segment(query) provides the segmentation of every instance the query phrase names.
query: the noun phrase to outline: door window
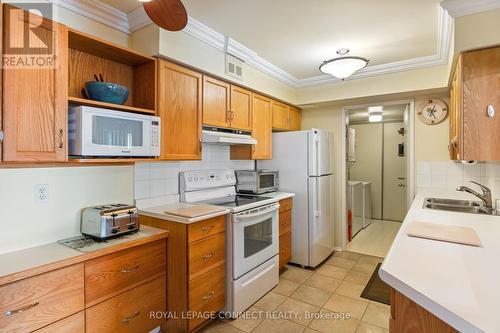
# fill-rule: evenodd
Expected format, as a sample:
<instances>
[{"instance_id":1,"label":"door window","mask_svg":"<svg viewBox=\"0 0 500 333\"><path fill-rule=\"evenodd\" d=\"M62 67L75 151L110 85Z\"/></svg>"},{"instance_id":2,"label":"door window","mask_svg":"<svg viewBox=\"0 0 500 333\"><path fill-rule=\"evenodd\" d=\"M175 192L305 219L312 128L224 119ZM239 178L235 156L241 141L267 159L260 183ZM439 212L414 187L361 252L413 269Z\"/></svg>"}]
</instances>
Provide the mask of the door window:
<instances>
[{"instance_id":1,"label":"door window","mask_svg":"<svg viewBox=\"0 0 500 333\"><path fill-rule=\"evenodd\" d=\"M262 251L263 250L272 245L272 217L271 217L263 221L246 227L244 227L244 258L247 258Z\"/></svg>"},{"instance_id":2,"label":"door window","mask_svg":"<svg viewBox=\"0 0 500 333\"><path fill-rule=\"evenodd\" d=\"M143 121L115 118L100 116L92 116L92 143L96 145L115 146L131 148L132 147L139 147L143 146Z\"/></svg>"}]
</instances>

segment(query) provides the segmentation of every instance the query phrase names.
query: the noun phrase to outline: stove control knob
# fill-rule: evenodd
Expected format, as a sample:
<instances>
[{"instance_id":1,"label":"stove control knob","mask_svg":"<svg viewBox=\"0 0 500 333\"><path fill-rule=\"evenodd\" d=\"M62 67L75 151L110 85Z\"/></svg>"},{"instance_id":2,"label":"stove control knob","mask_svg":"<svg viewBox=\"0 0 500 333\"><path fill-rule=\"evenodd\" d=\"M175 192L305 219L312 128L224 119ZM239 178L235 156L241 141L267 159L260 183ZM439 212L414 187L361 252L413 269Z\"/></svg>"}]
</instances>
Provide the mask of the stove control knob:
<instances>
[{"instance_id":1,"label":"stove control knob","mask_svg":"<svg viewBox=\"0 0 500 333\"><path fill-rule=\"evenodd\" d=\"M198 181L198 177L195 176L194 179L195 183L196 182Z\"/></svg>"}]
</instances>

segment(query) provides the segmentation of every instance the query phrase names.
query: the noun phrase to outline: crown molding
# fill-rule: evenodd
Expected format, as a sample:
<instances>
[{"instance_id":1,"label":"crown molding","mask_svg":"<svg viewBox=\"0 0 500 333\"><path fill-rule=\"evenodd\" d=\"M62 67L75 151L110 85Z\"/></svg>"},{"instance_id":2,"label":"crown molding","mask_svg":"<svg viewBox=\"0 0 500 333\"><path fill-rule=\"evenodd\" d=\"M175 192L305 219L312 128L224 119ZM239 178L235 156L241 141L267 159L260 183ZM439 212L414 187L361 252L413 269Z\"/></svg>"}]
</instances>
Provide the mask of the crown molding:
<instances>
[{"instance_id":1,"label":"crown molding","mask_svg":"<svg viewBox=\"0 0 500 333\"><path fill-rule=\"evenodd\" d=\"M254 51L233 39L225 36L193 18L189 17L187 26L181 31L195 38L206 43L222 52L226 52L242 60L247 64L294 88L311 87L341 82L341 80L326 74L308 78L299 79L262 58ZM347 79L352 80L442 65L448 62L453 29L453 21L449 13L448 5L461 3L461 8L487 8L497 4L500 8L500 0L475 0L479 5L465 5L470 0L450 0L438 6L438 25L437 48L435 55L367 67ZM57 5L107 25L118 30L130 34L153 23L141 6L127 14L97 0L54 0Z\"/></svg>"},{"instance_id":2,"label":"crown molding","mask_svg":"<svg viewBox=\"0 0 500 333\"><path fill-rule=\"evenodd\" d=\"M500 0L449 0L447 1L441 2L441 6L453 17L459 17L478 13L486 11L500 8Z\"/></svg>"},{"instance_id":3,"label":"crown molding","mask_svg":"<svg viewBox=\"0 0 500 333\"><path fill-rule=\"evenodd\" d=\"M60 7L84 16L122 32L126 33L130 33L129 26L129 22L127 14L111 6L96 0L53 0L54 4Z\"/></svg>"}]
</instances>

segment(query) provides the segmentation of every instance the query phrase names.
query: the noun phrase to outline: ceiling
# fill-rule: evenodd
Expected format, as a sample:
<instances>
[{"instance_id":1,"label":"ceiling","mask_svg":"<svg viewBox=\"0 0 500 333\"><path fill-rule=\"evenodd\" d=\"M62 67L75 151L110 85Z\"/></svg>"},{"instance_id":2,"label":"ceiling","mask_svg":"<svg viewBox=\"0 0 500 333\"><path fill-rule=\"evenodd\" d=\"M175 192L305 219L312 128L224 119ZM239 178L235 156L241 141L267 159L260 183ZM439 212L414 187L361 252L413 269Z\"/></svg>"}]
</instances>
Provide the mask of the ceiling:
<instances>
[{"instance_id":1,"label":"ceiling","mask_svg":"<svg viewBox=\"0 0 500 333\"><path fill-rule=\"evenodd\" d=\"M232 38L256 52L262 58L299 79L322 75L318 68L322 61L335 57L335 50L346 47L351 49L351 54L365 57L371 60L370 66L434 55L437 53L438 19L438 5L441 0L310 0L306 1L300 0L183 0L190 16L222 34ZM125 12L129 12L141 5L138 0L103 0L101 1Z\"/></svg>"},{"instance_id":2,"label":"ceiling","mask_svg":"<svg viewBox=\"0 0 500 333\"><path fill-rule=\"evenodd\" d=\"M404 121L404 113L408 104L402 104L400 105L390 105L384 106L383 114L383 121ZM367 123L369 114L367 108L362 108L349 111L349 123L352 124Z\"/></svg>"}]
</instances>

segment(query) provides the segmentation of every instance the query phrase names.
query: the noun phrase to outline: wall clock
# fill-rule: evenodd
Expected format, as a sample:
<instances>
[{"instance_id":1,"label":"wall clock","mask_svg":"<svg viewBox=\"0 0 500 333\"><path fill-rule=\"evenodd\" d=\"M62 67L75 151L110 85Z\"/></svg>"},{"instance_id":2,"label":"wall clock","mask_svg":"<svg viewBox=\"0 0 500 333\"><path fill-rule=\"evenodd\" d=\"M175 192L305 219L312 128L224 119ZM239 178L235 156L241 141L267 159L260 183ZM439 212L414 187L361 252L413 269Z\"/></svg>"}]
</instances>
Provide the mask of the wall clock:
<instances>
[{"instance_id":1,"label":"wall clock","mask_svg":"<svg viewBox=\"0 0 500 333\"><path fill-rule=\"evenodd\" d=\"M418 113L418 118L424 123L429 125L433 125L441 123L446 117L448 113L448 107L444 101L437 99L430 99L427 104L423 106L421 110Z\"/></svg>"}]
</instances>

